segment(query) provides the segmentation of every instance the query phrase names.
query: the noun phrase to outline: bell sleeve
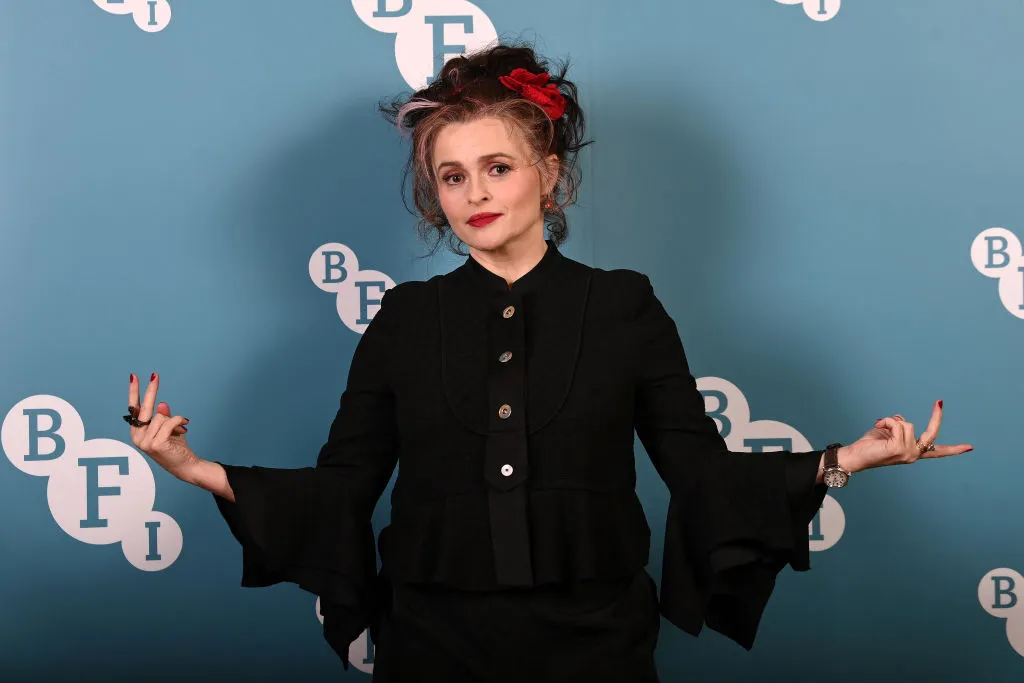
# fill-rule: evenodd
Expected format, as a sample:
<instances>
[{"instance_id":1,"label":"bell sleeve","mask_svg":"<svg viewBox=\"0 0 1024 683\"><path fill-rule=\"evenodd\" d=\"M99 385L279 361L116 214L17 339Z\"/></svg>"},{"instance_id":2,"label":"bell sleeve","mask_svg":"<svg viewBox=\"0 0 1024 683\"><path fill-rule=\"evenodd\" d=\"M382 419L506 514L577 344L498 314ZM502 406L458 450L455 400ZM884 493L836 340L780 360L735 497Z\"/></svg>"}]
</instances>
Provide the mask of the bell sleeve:
<instances>
[{"instance_id":1,"label":"bell sleeve","mask_svg":"<svg viewBox=\"0 0 1024 683\"><path fill-rule=\"evenodd\" d=\"M677 327L655 295L649 279L645 276L635 321L639 341L635 395L635 427L641 442L671 494L666 523L659 609L666 618L682 630L696 636L706 625L749 650L753 645L761 617L774 588L777 575L787 564L797 571L809 570L808 526L822 502L828 487L815 483L822 451L749 453L729 451L713 419L705 414L704 400L690 372Z\"/></svg>"},{"instance_id":2,"label":"bell sleeve","mask_svg":"<svg viewBox=\"0 0 1024 683\"><path fill-rule=\"evenodd\" d=\"M291 469L224 465L236 501L214 495L218 509L242 548L242 587L262 587L288 581L319 596L325 638L348 670L348 647L372 621L378 607L376 546L371 521L372 513L397 464L397 434L394 399L389 378L389 347L393 339L393 311L384 304L393 290L387 290L381 300L380 308L356 346L338 409L314 467Z\"/></svg>"}]
</instances>

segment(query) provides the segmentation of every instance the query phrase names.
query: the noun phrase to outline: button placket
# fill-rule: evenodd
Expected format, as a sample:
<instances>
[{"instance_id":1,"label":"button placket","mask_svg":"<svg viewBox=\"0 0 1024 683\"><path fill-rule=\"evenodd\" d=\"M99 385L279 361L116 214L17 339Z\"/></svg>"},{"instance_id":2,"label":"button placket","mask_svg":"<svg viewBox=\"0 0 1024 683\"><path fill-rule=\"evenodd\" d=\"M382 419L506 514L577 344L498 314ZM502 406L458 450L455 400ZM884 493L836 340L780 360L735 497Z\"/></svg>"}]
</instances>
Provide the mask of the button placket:
<instances>
[{"instance_id":1,"label":"button placket","mask_svg":"<svg viewBox=\"0 0 1024 683\"><path fill-rule=\"evenodd\" d=\"M525 393L525 366L515 360L523 357L525 345L525 320L522 315L522 302L514 292L504 292L494 297L492 313L489 317L487 340L492 360L488 367L488 399L491 404L485 478L498 489L506 491L522 484L528 476L528 465L526 456Z\"/></svg>"},{"instance_id":2,"label":"button placket","mask_svg":"<svg viewBox=\"0 0 1024 683\"><path fill-rule=\"evenodd\" d=\"M533 577L526 483L529 475L525 413L525 332L522 302L515 292L502 292L493 303L492 313L488 318L488 353L491 360L488 364L488 399L491 413L486 440L483 474L488 485L488 501L494 565L498 584L512 586L532 585Z\"/></svg>"}]
</instances>

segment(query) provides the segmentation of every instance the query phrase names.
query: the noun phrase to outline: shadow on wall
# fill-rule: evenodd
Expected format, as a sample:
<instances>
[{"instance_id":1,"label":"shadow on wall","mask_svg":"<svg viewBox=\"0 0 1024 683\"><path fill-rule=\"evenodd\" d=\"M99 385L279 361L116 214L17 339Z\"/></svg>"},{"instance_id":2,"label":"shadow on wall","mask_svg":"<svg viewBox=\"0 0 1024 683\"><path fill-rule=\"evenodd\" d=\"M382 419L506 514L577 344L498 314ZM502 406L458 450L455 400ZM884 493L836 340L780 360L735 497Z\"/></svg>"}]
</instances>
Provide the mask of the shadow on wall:
<instances>
[{"instance_id":1,"label":"shadow on wall","mask_svg":"<svg viewBox=\"0 0 1024 683\"><path fill-rule=\"evenodd\" d=\"M346 382L350 360L360 337L338 318L335 295L316 289L306 267L315 249L328 242L342 242L358 255L360 268L383 271L397 283L427 277L454 267L440 251L434 259L418 260L427 251L414 232L414 219L402 205L400 187L407 145L376 111L377 95L368 93L355 105L325 112L307 122L296 124L289 140L233 189L231 224L244 228L248 252L238 255L260 273L259 290L265 293L260 306L274 309L275 327L265 340L249 340L245 346L246 359L234 359L235 378L227 378L214 415L203 416L209 424L217 424L218 437L206 447L232 464L290 467L312 466L327 436ZM246 634L234 633L221 646L219 656L227 661L245 662L268 680L285 680L294 674L294 659L302 659L303 676L337 676L341 664L324 641L314 611L315 597L291 585L264 589L238 589L241 553L211 501L198 503L193 529L210 523L219 537L216 550L201 561L214 569L207 615L221 633L237 630L240 621L251 624L274 647L254 650ZM390 484L381 498L373 523L378 532L390 515ZM246 421L236 420L240 406L245 406Z\"/></svg>"},{"instance_id":2,"label":"shadow on wall","mask_svg":"<svg viewBox=\"0 0 1024 683\"><path fill-rule=\"evenodd\" d=\"M647 274L680 332L693 376L720 375L738 384L751 401L752 419L786 419L774 410L771 397L782 394L792 415L806 416L816 422L793 424L814 443L831 424L848 423L849 410L835 387L851 384L821 334L839 312L815 310L813 317L791 308L781 293L773 296L773 275L780 268L800 268L799 259L783 264L768 261L754 250L765 237L751 232L766 229L759 200L764 192L751 184L756 176L745 163L742 146L726 136L727 128L705 104L690 99L655 109L610 105L595 119L592 177L585 181L594 197L595 266L633 269ZM755 650L737 657L737 646L706 628L698 641L663 622L658 658L661 675L667 680L708 676L725 680L752 680L766 670L792 672L794 658L806 656L804 644L783 631L795 618L799 623L823 625L841 617L820 614L806 596L817 594L838 579L821 571L794 577L787 568L767 609ZM645 455L637 458L638 488L652 531L649 573L660 579L668 492ZM812 556L812 566L828 566L825 553ZM835 440L853 441L859 434L839 434ZM760 306L764 299L775 300L772 307ZM776 619L787 611L786 625ZM786 584L797 592L787 596Z\"/></svg>"}]
</instances>

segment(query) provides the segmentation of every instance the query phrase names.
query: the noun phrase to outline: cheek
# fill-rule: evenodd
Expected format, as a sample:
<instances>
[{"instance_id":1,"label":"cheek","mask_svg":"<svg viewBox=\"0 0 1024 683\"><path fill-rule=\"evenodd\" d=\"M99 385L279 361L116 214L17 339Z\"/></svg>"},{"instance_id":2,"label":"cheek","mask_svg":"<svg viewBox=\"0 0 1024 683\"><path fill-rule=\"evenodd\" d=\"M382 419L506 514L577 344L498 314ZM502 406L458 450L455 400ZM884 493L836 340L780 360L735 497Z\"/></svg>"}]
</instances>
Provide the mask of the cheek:
<instances>
[{"instance_id":1,"label":"cheek","mask_svg":"<svg viewBox=\"0 0 1024 683\"><path fill-rule=\"evenodd\" d=\"M534 208L539 208L539 188L535 182L521 181L508 184L507 189L506 199L509 204L514 205L517 209L526 210L530 210Z\"/></svg>"},{"instance_id":2,"label":"cheek","mask_svg":"<svg viewBox=\"0 0 1024 683\"><path fill-rule=\"evenodd\" d=\"M443 211L449 216L455 204L456 195L452 188L448 187L438 187L438 198Z\"/></svg>"}]
</instances>

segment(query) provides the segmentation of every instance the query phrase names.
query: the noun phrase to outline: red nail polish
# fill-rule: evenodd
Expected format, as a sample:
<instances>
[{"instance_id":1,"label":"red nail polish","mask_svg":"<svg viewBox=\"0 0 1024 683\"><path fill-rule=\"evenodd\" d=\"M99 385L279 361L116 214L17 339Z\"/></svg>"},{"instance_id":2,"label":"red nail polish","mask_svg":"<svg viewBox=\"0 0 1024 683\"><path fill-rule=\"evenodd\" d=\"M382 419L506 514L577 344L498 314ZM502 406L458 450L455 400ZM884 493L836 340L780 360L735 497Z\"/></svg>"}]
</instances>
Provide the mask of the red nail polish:
<instances>
[{"instance_id":1,"label":"red nail polish","mask_svg":"<svg viewBox=\"0 0 1024 683\"><path fill-rule=\"evenodd\" d=\"M156 378L156 374L154 371L151 376L151 381L154 381Z\"/></svg>"},{"instance_id":2,"label":"red nail polish","mask_svg":"<svg viewBox=\"0 0 1024 683\"><path fill-rule=\"evenodd\" d=\"M130 375L130 383L134 383L136 378L135 377L135 376L132 372Z\"/></svg>"},{"instance_id":3,"label":"red nail polish","mask_svg":"<svg viewBox=\"0 0 1024 683\"><path fill-rule=\"evenodd\" d=\"M966 450L965 453L968 452L970 452L974 450L973 448L970 448Z\"/></svg>"},{"instance_id":4,"label":"red nail polish","mask_svg":"<svg viewBox=\"0 0 1024 683\"><path fill-rule=\"evenodd\" d=\"M938 403L939 408L942 409L943 407L943 401L941 400L939 400Z\"/></svg>"}]
</instances>

